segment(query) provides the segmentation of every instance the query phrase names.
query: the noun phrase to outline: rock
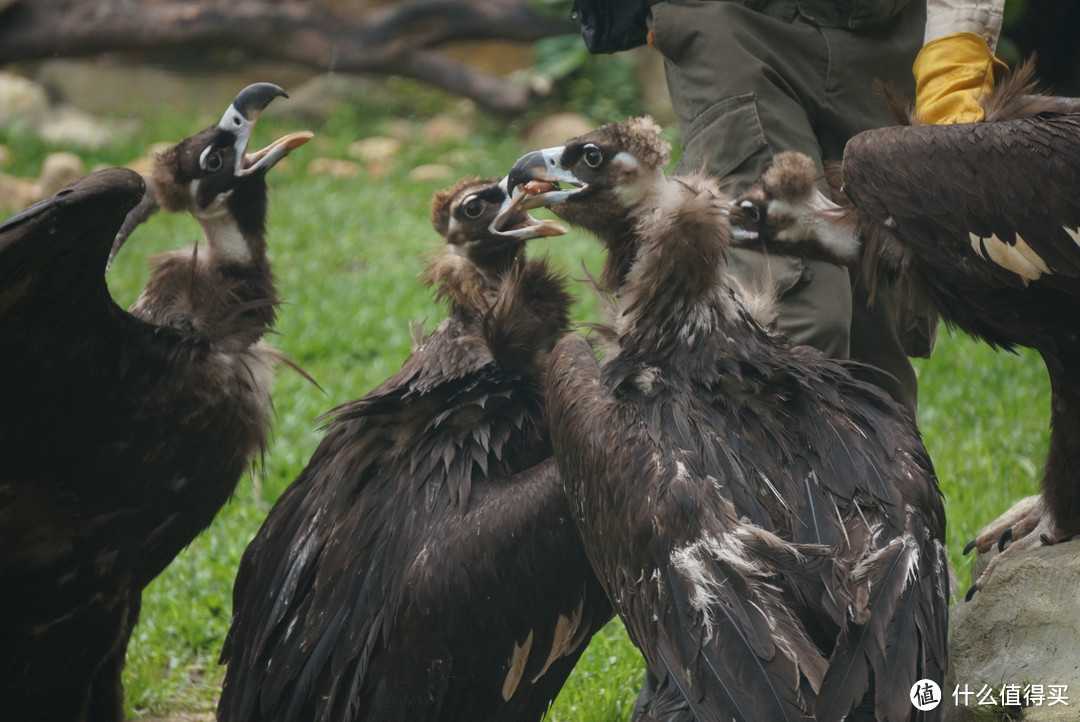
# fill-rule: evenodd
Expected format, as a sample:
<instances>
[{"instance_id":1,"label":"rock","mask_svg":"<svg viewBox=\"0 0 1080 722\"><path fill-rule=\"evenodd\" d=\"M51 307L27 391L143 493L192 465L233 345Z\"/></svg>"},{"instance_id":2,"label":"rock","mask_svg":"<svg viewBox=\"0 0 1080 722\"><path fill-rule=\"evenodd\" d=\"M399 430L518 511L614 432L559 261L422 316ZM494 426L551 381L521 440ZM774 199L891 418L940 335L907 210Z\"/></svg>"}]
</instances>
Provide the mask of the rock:
<instances>
[{"instance_id":1,"label":"rock","mask_svg":"<svg viewBox=\"0 0 1080 722\"><path fill-rule=\"evenodd\" d=\"M399 154L402 146L402 142L392 137L378 136L373 136L353 142L347 150L348 155L363 162L366 175L370 178L376 180L386 177L393 168L394 160Z\"/></svg>"},{"instance_id":2,"label":"rock","mask_svg":"<svg viewBox=\"0 0 1080 722\"><path fill-rule=\"evenodd\" d=\"M12 125L34 131L45 141L59 145L74 145L90 148L99 147L109 142L114 136L115 131L100 120L70 105L51 106L48 94L42 86L28 79L0 71L0 125Z\"/></svg>"},{"instance_id":3,"label":"rock","mask_svg":"<svg viewBox=\"0 0 1080 722\"><path fill-rule=\"evenodd\" d=\"M85 165L79 156L68 152L55 152L46 157L42 164L41 172L39 178L20 178L0 173L0 210L5 214L20 210L49 197L87 173Z\"/></svg>"},{"instance_id":4,"label":"rock","mask_svg":"<svg viewBox=\"0 0 1080 722\"><path fill-rule=\"evenodd\" d=\"M35 202L34 197L33 183L0 172L0 220L6 219L10 215L23 209Z\"/></svg>"},{"instance_id":5,"label":"rock","mask_svg":"<svg viewBox=\"0 0 1080 722\"><path fill-rule=\"evenodd\" d=\"M101 148L113 139L116 132L100 120L71 106L59 106L54 108L39 122L38 133L44 141L57 145L72 145L88 148Z\"/></svg>"},{"instance_id":6,"label":"rock","mask_svg":"<svg viewBox=\"0 0 1080 722\"><path fill-rule=\"evenodd\" d=\"M366 163L384 162L392 159L400 153L402 142L396 138L381 136L372 136L355 141L349 145L347 152L350 157Z\"/></svg>"},{"instance_id":7,"label":"rock","mask_svg":"<svg viewBox=\"0 0 1080 722\"><path fill-rule=\"evenodd\" d=\"M46 114L49 109L49 103L47 94L44 88L30 80L7 72L0 72L0 125L7 125L20 122L33 123Z\"/></svg>"},{"instance_id":8,"label":"rock","mask_svg":"<svg viewBox=\"0 0 1080 722\"><path fill-rule=\"evenodd\" d=\"M35 202L50 197L58 191L74 182L86 174L86 168L82 159L73 153L67 152L56 152L48 155L43 162L40 176L37 183Z\"/></svg>"},{"instance_id":9,"label":"rock","mask_svg":"<svg viewBox=\"0 0 1080 722\"><path fill-rule=\"evenodd\" d=\"M525 132L522 143L531 148L544 148L563 145L568 139L582 135L595 129L596 125L581 115L576 113L565 112L551 115L539 120Z\"/></svg>"},{"instance_id":10,"label":"rock","mask_svg":"<svg viewBox=\"0 0 1080 722\"><path fill-rule=\"evenodd\" d=\"M412 140L416 133L415 125L413 121L405 118L396 117L398 118L390 118L382 122L380 126L385 134L399 141L404 142Z\"/></svg>"},{"instance_id":11,"label":"rock","mask_svg":"<svg viewBox=\"0 0 1080 722\"><path fill-rule=\"evenodd\" d=\"M307 166L307 173L314 175L330 175L336 178L346 179L355 177L359 175L362 169L361 165L354 161L333 158L319 157L310 161Z\"/></svg>"},{"instance_id":12,"label":"rock","mask_svg":"<svg viewBox=\"0 0 1080 722\"><path fill-rule=\"evenodd\" d=\"M408 176L411 181L417 182L442 181L451 178L454 174L454 170L448 166L440 164L424 164L414 168L409 172Z\"/></svg>"},{"instance_id":13,"label":"rock","mask_svg":"<svg viewBox=\"0 0 1080 722\"><path fill-rule=\"evenodd\" d=\"M153 167L154 159L158 153L166 151L176 144L168 141L159 141L159 142L151 144L143 155L126 163L124 167L132 170L142 175L149 175Z\"/></svg>"},{"instance_id":14,"label":"rock","mask_svg":"<svg viewBox=\"0 0 1080 722\"><path fill-rule=\"evenodd\" d=\"M450 116L437 116L425 122L419 134L423 142L429 145L439 145L447 143L457 144L465 142L472 132L472 124L466 120Z\"/></svg>"},{"instance_id":15,"label":"rock","mask_svg":"<svg viewBox=\"0 0 1080 722\"><path fill-rule=\"evenodd\" d=\"M1043 685L1044 692L1050 692L1050 685L1064 685L1068 705L1045 703L1023 709L1024 719L1047 722L1080 719L1080 611L1080 540L1034 550L998 566L986 587L967 602L960 601L951 608L949 641L950 667L943 692L953 716L945 715L948 720L968 720L952 705L952 693L958 687L977 692L985 685L993 688L997 698L1004 685ZM970 702L975 711L982 712L989 708L976 706L973 697Z\"/></svg>"}]
</instances>

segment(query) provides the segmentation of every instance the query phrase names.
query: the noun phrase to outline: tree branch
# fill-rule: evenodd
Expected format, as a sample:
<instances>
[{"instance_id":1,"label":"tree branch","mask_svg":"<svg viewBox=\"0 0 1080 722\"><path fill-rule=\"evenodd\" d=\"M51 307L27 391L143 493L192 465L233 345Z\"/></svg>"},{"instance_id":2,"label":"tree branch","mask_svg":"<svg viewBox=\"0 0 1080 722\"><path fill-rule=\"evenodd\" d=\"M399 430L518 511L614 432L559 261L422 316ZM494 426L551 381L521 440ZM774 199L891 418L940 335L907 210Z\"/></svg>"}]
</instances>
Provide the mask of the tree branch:
<instances>
[{"instance_id":1,"label":"tree branch","mask_svg":"<svg viewBox=\"0 0 1080 722\"><path fill-rule=\"evenodd\" d=\"M320 70L390 73L413 77L469 97L490 108L511 112L525 110L530 91L507 79L480 71L437 52L437 47L450 41L484 39L529 40L577 31L573 24L539 16L528 7L527 0L410 0L358 14L298 0L237 0L227 3L198 0L23 0L4 12L4 21L0 26L0 63L64 56L86 56L109 51L155 50L185 47L239 48L259 55L289 61Z\"/></svg>"}]
</instances>

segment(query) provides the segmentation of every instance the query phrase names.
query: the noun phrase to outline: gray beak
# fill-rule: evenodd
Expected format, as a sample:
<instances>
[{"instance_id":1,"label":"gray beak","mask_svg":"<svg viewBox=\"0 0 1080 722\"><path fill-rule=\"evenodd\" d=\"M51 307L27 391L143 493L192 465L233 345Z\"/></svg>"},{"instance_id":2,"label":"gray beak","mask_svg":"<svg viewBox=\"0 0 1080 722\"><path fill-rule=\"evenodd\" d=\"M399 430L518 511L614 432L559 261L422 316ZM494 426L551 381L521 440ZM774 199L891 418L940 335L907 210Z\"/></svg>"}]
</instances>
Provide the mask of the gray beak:
<instances>
[{"instance_id":1,"label":"gray beak","mask_svg":"<svg viewBox=\"0 0 1080 722\"><path fill-rule=\"evenodd\" d=\"M526 183L536 180L554 183L564 182L576 187L569 189L556 189L529 196L521 206L528 209L560 203L585 189L588 185L560 165L564 147L553 147L547 149L531 152L521 157L514 165L507 177L508 188L513 192Z\"/></svg>"},{"instance_id":2,"label":"gray beak","mask_svg":"<svg viewBox=\"0 0 1080 722\"><path fill-rule=\"evenodd\" d=\"M533 218L526 212L524 204L535 196L528 195L522 187L515 187L513 192L508 194L496 217L489 226L489 233L511 240L527 240L535 238L562 235L567 232L566 227L553 220L541 220ZM508 179L504 178L500 184L505 191L507 189Z\"/></svg>"},{"instance_id":3,"label":"gray beak","mask_svg":"<svg viewBox=\"0 0 1080 722\"><path fill-rule=\"evenodd\" d=\"M234 172L237 176L268 170L292 150L302 145L312 138L313 134L307 131L296 132L279 139L267 147L252 153L246 152L251 133L261 112L277 97L288 97L287 93L280 87L272 83L260 82L248 86L240 91L219 122L218 127L236 134L235 148L237 160Z\"/></svg>"}]
</instances>

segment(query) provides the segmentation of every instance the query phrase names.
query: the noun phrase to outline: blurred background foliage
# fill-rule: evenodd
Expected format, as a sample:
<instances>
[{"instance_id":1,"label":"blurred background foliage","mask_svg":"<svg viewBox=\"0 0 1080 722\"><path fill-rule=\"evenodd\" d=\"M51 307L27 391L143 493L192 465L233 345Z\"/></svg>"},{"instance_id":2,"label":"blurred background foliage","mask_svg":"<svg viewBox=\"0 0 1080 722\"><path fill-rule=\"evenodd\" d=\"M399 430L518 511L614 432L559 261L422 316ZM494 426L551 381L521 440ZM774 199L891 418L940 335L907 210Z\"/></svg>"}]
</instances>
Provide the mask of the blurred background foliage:
<instances>
[{"instance_id":1,"label":"blurred background foliage","mask_svg":"<svg viewBox=\"0 0 1080 722\"><path fill-rule=\"evenodd\" d=\"M519 116L490 113L416 81L383 76L310 122L288 117L286 103L270 108L259 130L264 140L307 124L317 137L272 173L271 251L286 299L274 343L321 382L322 392L286 370L277 375L275 443L265 465L255 470L215 521L146 592L142 619L131 644L125 681L131 715L197 712L208 719L223 672L215 660L231 614L231 586L238 558L273 502L307 462L320 437L316 419L331 406L362 395L396 370L409 351L408 322L426 319L430 330L445 313L417 280L423 259L438 243L427 218L431 194L461 175L499 175L530 146L534 125L551 114L573 110L593 126L649 111L660 119L678 154L678 132L665 112L662 69L657 54L648 49L609 56L590 56L576 33L514 46L490 63L537 90L535 102ZM959 553L968 539L1013 502L1037 489L1045 453L1049 394L1045 370L1035 353L1000 354L961 335L943 333L933 359L917 362L921 391L920 426L938 470L949 513L949 552L964 591L971 559ZM218 119L224 106L211 96L235 91L242 83L209 75L214 68L255 72L252 65L266 61L243 52L172 50L166 53L116 54L89 59L90 72L101 76L110 64L134 68L141 62L162 64L178 72L197 71L184 101L139 112L138 124L99 148L78 150L87 167L127 164L155 141L175 141ZM1036 51L1042 80L1060 94L1080 92L1080 3L1069 0L1009 0L999 55L1012 64ZM641 662L617 622L599 634L550 714L550 719L607 722L628 719L641 674ZM123 251L109 279L120 305L131 303L146 280L146 256L194 239L199 231L190 219L158 214ZM0 169L14 176L34 176L49 153L66 148L41 139L25 124L0 122L0 146L9 149ZM352 141L371 136L400 137L402 149L383 173L363 165L351 176L314 172L315 158L350 159ZM572 278L599 267L600 251L588 237L576 233L534 245ZM424 123L439 116L460 120L468 132L452 138L424 137ZM530 0L535 10L569 19L572 0ZM418 180L410 171L420 164L443 164L455 175L438 180ZM598 306L582 291L575 318L595 320ZM327 5L365 11L374 4L357 0L324 0ZM44 65L25 64L10 68L32 75L44 73ZM472 44L459 53L479 57L486 51Z\"/></svg>"}]
</instances>

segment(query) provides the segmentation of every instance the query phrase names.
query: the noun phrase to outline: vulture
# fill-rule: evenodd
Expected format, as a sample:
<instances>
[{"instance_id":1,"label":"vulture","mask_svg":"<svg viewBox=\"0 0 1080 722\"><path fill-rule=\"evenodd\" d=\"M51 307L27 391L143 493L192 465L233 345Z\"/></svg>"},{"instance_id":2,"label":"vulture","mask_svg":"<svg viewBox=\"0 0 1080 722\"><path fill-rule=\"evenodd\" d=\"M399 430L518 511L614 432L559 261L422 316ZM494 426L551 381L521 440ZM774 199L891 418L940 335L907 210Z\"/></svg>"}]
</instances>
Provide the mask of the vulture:
<instances>
[{"instance_id":1,"label":"vulture","mask_svg":"<svg viewBox=\"0 0 1080 722\"><path fill-rule=\"evenodd\" d=\"M144 196L144 181L134 172L118 168L94 173L0 224L0 509L0 704L5 718L27 722L114 722L124 719L121 674L129 638L138 617L142 590L214 518L246 469L265 450L271 415L269 391L275 352L259 341L273 326L277 301L265 243L266 172L291 150L309 140L311 133L293 133L256 152L245 150L259 112L283 90L265 82L240 91L220 122L160 154L152 175L163 208L191 213L200 223L206 238L193 248L160 256L148 284L129 312L112 301L103 275L114 239L127 214Z\"/></svg>"},{"instance_id":2,"label":"vulture","mask_svg":"<svg viewBox=\"0 0 1080 722\"><path fill-rule=\"evenodd\" d=\"M564 280L543 261L524 256L525 240L566 232L557 222L533 220L506 191L505 179L465 180L433 197L432 221L447 244L427 265L425 281L449 307L449 314L427 338L415 338L413 351L400 370L362 398L336 408L308 465L277 501L242 558L233 593L233 619L221 656L228 665L218 712L221 722L266 720L315 722L373 720L385 722L541 720L593 634L614 614L581 548L551 451L545 408L545 375L550 349L567 329L571 299Z\"/></svg>"},{"instance_id":3,"label":"vulture","mask_svg":"<svg viewBox=\"0 0 1080 722\"><path fill-rule=\"evenodd\" d=\"M552 351L546 384L553 450L588 559L661 690L675 691L691 710L682 720L936 720L938 712L919 713L908 697L918 680L942 681L946 664L948 570L944 541L945 514L934 471L911 417L877 387L852 377L848 366L807 347L794 347L755 320L725 270L732 209L715 181L702 176L666 177L669 148L651 119L640 118L603 127L560 146L522 156L510 172L508 185L535 193L525 207L549 206L560 219L594 233L608 251L600 285L614 297L610 325L600 327L602 364L584 336L568 334Z\"/></svg>"},{"instance_id":4,"label":"vulture","mask_svg":"<svg viewBox=\"0 0 1080 722\"><path fill-rule=\"evenodd\" d=\"M738 200L759 217L776 208L799 208L802 217L819 216L808 224L797 223L790 212L787 221L760 221L744 230L751 236L760 229L778 249L786 244L767 228L790 225L788 237L805 236L857 256L860 236L866 240L862 264L867 268L878 264L924 293L946 322L998 349L1033 348L1044 358L1051 385L1050 439L1040 495L990 524L964 550L986 551L996 544L1000 551L968 591L968 598L984 586L1000 561L1040 546L1080 535L1080 382L1080 280L1080 199L1075 191L1080 180L1080 101L1036 93L1031 64L1019 68L984 101L985 121L951 125L901 125L866 131L849 140L840 166L844 208L828 205L816 192L790 195L774 182L766 195ZM831 221L822 230L820 219Z\"/></svg>"}]
</instances>

